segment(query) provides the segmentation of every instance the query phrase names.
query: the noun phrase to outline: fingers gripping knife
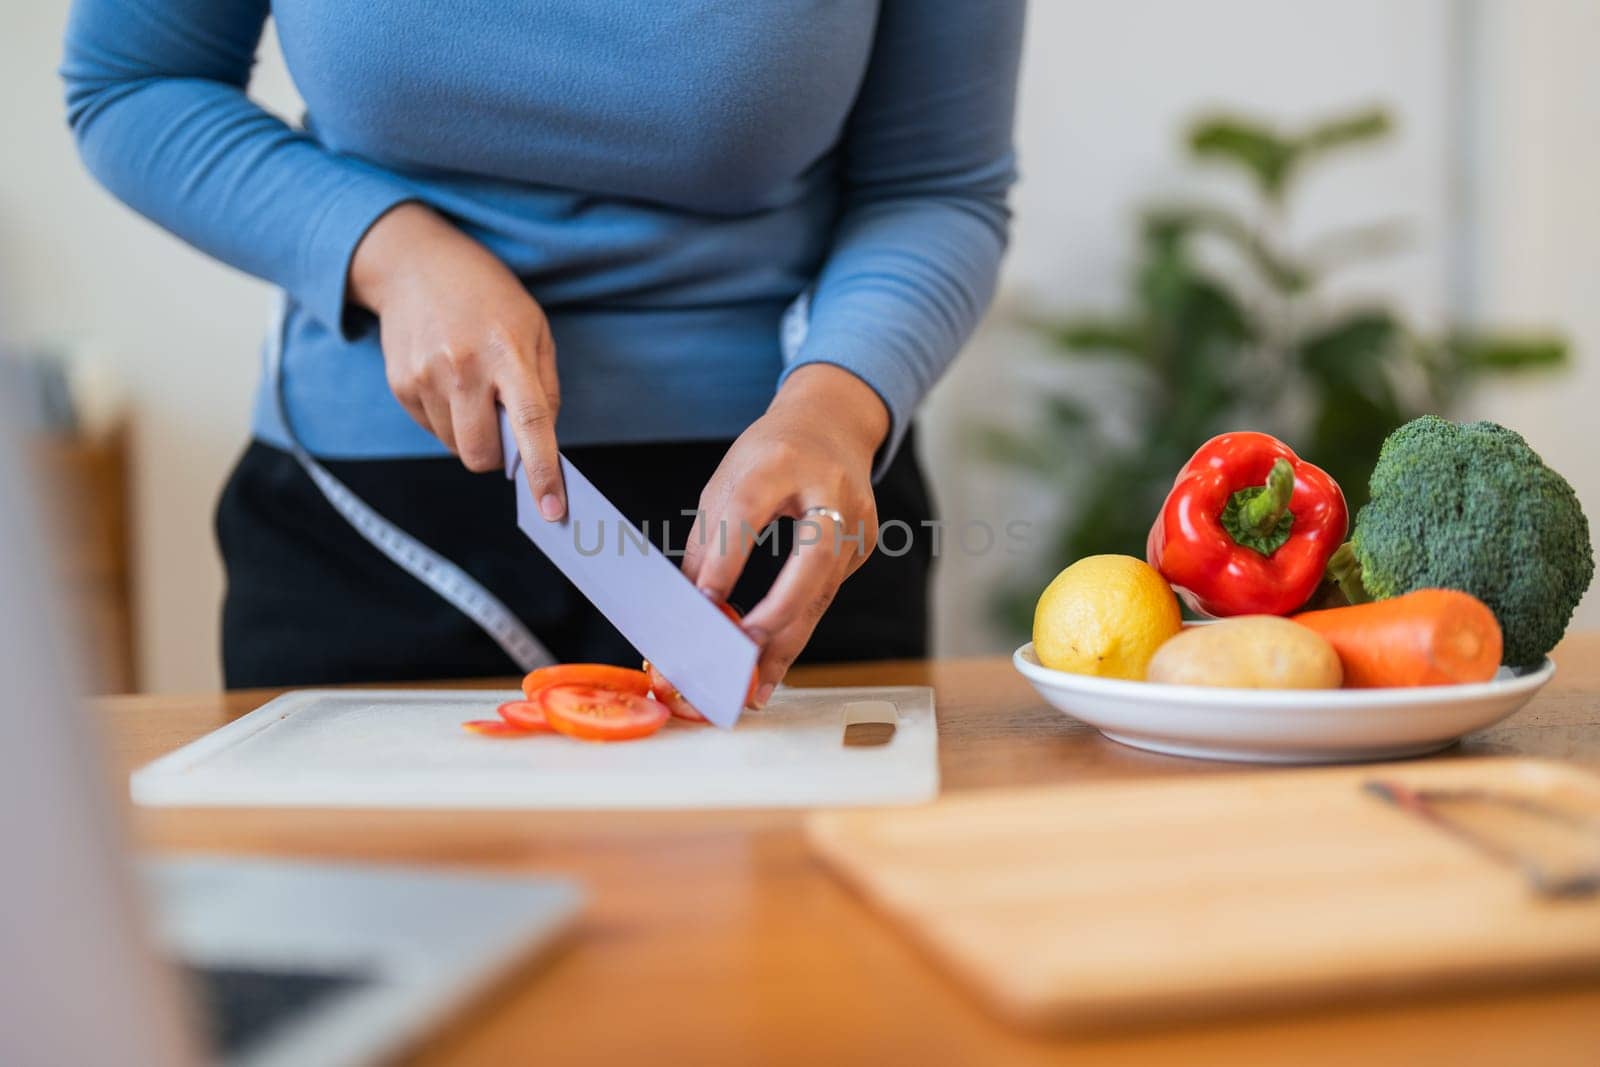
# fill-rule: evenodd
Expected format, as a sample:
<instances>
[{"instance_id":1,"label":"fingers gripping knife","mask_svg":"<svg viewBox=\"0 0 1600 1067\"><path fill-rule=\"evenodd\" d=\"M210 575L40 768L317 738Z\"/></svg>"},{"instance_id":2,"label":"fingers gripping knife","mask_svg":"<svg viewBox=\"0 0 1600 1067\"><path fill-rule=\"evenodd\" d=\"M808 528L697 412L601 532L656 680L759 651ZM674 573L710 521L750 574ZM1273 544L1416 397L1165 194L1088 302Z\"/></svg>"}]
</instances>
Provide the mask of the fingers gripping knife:
<instances>
[{"instance_id":1,"label":"fingers gripping knife","mask_svg":"<svg viewBox=\"0 0 1600 1067\"><path fill-rule=\"evenodd\" d=\"M616 507L563 456L560 461L568 503L566 516L558 522L547 521L539 514L527 479L519 476L522 466L506 413L501 412L501 430L507 477L515 483L518 526L641 654L660 670L690 703L715 724L730 728L740 716L759 651L754 642L628 521Z\"/></svg>"},{"instance_id":2,"label":"fingers gripping knife","mask_svg":"<svg viewBox=\"0 0 1600 1067\"><path fill-rule=\"evenodd\" d=\"M605 498L565 457L560 458L568 496L567 517L554 524L540 518L526 480L516 477L522 466L504 412L501 421L507 477L515 481L518 526L649 661L653 662L712 723L729 728L738 720L758 653L757 646L710 601ZM463 570L384 518L323 467L297 440L284 400L282 350L288 302L280 293L265 355L267 381L292 454L330 504L364 539L483 629L523 671L554 663L554 657L505 604Z\"/></svg>"}]
</instances>

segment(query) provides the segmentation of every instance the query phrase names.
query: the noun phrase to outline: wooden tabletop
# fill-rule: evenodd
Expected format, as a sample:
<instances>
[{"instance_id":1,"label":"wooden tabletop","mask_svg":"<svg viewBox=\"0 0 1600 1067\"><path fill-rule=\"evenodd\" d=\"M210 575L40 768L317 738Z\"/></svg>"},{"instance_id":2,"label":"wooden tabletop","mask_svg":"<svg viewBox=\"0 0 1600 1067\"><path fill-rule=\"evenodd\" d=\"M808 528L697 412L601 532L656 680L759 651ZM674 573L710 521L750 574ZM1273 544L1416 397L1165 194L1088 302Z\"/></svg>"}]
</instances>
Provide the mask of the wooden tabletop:
<instances>
[{"instance_id":1,"label":"wooden tabletop","mask_svg":"<svg viewBox=\"0 0 1600 1067\"><path fill-rule=\"evenodd\" d=\"M491 1065L532 1062L847 1063L1345 1064L1354 1062L1588 1064L1600 1063L1600 981L1537 986L1476 995L1219 1020L1158 1031L1055 1038L1018 1033L1000 1024L808 854L797 813L488 813L174 809L135 812L136 834L147 847L571 875L588 886L592 902L574 937L550 958L529 967L414 1054L414 1064ZM1242 768L1152 755L1120 746L1045 706L1003 658L798 669L788 679L794 685L932 684L937 694L942 785L946 792L1001 786L1237 772ZM1534 755L1600 766L1600 633L1575 636L1557 650L1558 676L1526 709L1441 756ZM103 701L119 770L130 770L257 706L272 693L250 692L188 697L116 697Z\"/></svg>"}]
</instances>

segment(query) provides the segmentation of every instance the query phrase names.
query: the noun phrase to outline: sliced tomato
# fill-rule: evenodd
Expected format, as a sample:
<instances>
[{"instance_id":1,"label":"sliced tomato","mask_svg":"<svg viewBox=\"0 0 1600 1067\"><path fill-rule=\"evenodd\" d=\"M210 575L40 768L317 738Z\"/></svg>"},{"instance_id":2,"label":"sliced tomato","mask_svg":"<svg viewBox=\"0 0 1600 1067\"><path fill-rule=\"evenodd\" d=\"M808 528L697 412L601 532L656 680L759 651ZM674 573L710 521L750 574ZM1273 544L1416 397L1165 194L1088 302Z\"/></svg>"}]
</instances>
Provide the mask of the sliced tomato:
<instances>
[{"instance_id":1,"label":"sliced tomato","mask_svg":"<svg viewBox=\"0 0 1600 1067\"><path fill-rule=\"evenodd\" d=\"M524 695L530 700L535 700L543 689L556 685L579 685L644 696L649 692L649 680L643 671L602 664L563 664L536 669L524 677L522 684Z\"/></svg>"},{"instance_id":2,"label":"sliced tomato","mask_svg":"<svg viewBox=\"0 0 1600 1067\"><path fill-rule=\"evenodd\" d=\"M493 720L472 720L463 722L462 727L469 732L488 737L502 738L531 736L535 731L520 728L503 719Z\"/></svg>"},{"instance_id":3,"label":"sliced tomato","mask_svg":"<svg viewBox=\"0 0 1600 1067\"><path fill-rule=\"evenodd\" d=\"M646 660L644 668L650 679L652 697L666 706L673 718L698 723L705 723L709 721L651 664Z\"/></svg>"},{"instance_id":4,"label":"sliced tomato","mask_svg":"<svg viewBox=\"0 0 1600 1067\"><path fill-rule=\"evenodd\" d=\"M557 685L542 689L540 699L547 722L556 731L579 739L599 741L621 741L648 736L659 730L670 718L670 712L664 704L648 697L590 686L574 685Z\"/></svg>"},{"instance_id":5,"label":"sliced tomato","mask_svg":"<svg viewBox=\"0 0 1600 1067\"><path fill-rule=\"evenodd\" d=\"M503 722L519 730L526 732L550 732L551 730L540 704L536 700L509 701L500 705L497 710Z\"/></svg>"}]
</instances>

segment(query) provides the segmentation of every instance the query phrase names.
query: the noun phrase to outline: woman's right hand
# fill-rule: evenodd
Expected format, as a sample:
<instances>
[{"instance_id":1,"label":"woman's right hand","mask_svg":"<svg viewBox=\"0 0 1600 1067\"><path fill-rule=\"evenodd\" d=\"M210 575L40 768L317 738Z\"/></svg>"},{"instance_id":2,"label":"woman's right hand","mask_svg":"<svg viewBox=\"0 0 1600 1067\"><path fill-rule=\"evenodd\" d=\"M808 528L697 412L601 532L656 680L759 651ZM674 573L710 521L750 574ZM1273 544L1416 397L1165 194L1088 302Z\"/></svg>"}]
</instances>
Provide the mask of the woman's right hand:
<instances>
[{"instance_id":1,"label":"woman's right hand","mask_svg":"<svg viewBox=\"0 0 1600 1067\"><path fill-rule=\"evenodd\" d=\"M405 203L388 212L374 224L355 250L349 273L351 299L377 314L389 387L410 415L461 459L469 471L490 471L503 465L497 403L507 410L535 501L546 520L559 519L566 511L555 433L559 394L554 347L545 314L514 274L490 252L423 204Z\"/></svg>"}]
</instances>

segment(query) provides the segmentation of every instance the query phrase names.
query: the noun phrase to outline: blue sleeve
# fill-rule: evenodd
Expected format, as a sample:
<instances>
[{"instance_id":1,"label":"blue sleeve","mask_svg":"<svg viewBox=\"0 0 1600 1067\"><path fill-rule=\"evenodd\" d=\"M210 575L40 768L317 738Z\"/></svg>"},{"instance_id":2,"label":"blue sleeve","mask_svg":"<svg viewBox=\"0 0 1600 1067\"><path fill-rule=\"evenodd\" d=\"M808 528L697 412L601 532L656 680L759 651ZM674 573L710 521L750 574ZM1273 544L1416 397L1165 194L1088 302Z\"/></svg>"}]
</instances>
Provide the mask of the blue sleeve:
<instances>
[{"instance_id":1,"label":"blue sleeve","mask_svg":"<svg viewBox=\"0 0 1600 1067\"><path fill-rule=\"evenodd\" d=\"M889 410L893 427L878 460L878 475L892 458L920 401L955 357L991 300L1010 220L1006 196L1016 177L1012 130L1023 19L1024 0L883 0L871 61L842 144L843 207L831 251L812 291L807 329L789 373L805 363L831 363L849 370L875 389Z\"/></svg>"},{"instance_id":2,"label":"blue sleeve","mask_svg":"<svg viewBox=\"0 0 1600 1067\"><path fill-rule=\"evenodd\" d=\"M364 233L384 212L412 196L397 180L359 161L335 155L251 102L244 92L270 5L268 0L74 0L67 29L62 69L70 124L87 167L108 190L140 213L213 257L280 286L332 331L344 329L347 265Z\"/></svg>"}]
</instances>

